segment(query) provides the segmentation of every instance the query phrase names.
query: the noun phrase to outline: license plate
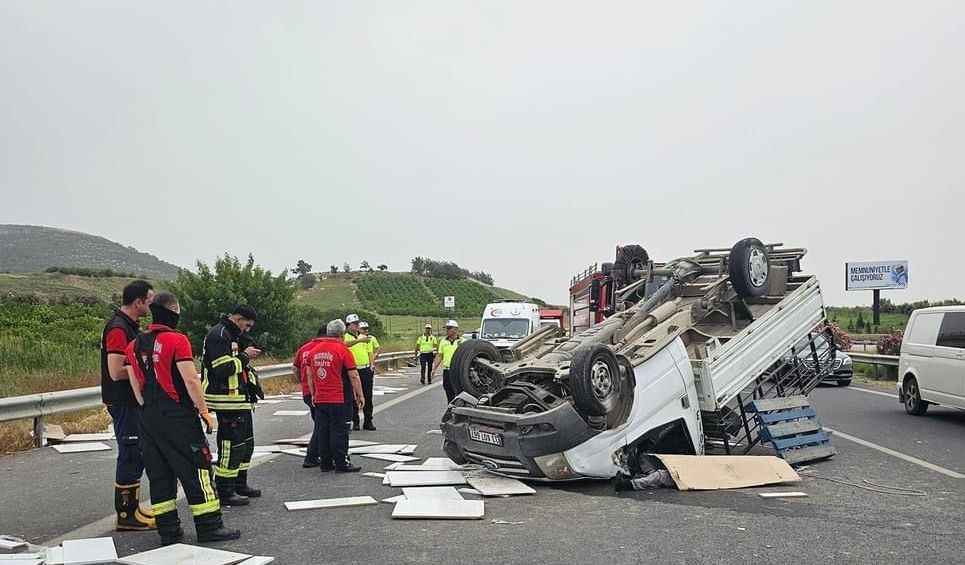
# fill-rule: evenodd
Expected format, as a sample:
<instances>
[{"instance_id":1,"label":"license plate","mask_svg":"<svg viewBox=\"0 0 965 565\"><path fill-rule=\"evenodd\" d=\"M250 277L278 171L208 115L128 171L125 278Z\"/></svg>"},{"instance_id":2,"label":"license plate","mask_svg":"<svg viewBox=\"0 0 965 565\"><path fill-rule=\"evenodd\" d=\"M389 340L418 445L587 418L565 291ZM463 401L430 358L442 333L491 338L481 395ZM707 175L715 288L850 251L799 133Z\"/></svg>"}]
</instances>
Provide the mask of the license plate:
<instances>
[{"instance_id":1,"label":"license plate","mask_svg":"<svg viewBox=\"0 0 965 565\"><path fill-rule=\"evenodd\" d=\"M498 434L482 431L476 428L470 427L469 432L470 438L475 441L497 446L503 446L503 439L501 434Z\"/></svg>"}]
</instances>

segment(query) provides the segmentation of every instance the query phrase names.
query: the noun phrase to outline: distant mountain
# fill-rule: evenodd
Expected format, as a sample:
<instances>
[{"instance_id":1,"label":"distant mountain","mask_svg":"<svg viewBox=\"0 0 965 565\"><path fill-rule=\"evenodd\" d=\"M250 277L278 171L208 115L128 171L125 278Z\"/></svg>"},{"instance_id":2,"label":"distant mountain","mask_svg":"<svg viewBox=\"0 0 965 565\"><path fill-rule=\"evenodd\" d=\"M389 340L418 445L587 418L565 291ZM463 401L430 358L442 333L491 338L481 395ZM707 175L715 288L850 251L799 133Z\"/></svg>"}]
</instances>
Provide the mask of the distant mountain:
<instances>
[{"instance_id":1,"label":"distant mountain","mask_svg":"<svg viewBox=\"0 0 965 565\"><path fill-rule=\"evenodd\" d=\"M0 272L23 273L37 273L51 267L71 267L105 269L163 280L174 279L177 275L179 267L161 260L154 256L120 244L102 237L78 232L39 226L0 224Z\"/></svg>"}]
</instances>

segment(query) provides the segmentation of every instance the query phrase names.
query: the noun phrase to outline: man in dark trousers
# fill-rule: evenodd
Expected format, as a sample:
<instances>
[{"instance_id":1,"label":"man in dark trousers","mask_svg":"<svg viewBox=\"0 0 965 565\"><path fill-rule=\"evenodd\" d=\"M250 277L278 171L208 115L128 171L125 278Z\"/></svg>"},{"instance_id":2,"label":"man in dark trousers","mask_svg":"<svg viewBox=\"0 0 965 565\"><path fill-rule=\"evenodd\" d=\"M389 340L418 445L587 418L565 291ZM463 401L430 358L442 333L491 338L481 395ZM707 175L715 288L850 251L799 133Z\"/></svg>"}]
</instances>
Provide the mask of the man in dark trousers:
<instances>
[{"instance_id":1,"label":"man in dark trousers","mask_svg":"<svg viewBox=\"0 0 965 565\"><path fill-rule=\"evenodd\" d=\"M450 371L451 363L456 350L463 341L458 332L458 323L454 320L449 320L445 325L446 335L443 339L439 341L438 350L432 369L431 373L434 373L440 364L443 366L443 386L447 399L447 403L451 403L456 395L455 388L452 383L453 379L457 377L452 375Z\"/></svg>"},{"instance_id":2,"label":"man in dark trousers","mask_svg":"<svg viewBox=\"0 0 965 565\"><path fill-rule=\"evenodd\" d=\"M424 333L417 338L415 353L419 360L420 364L420 384L431 384L432 375L431 371L438 341L432 334L432 326L429 324L425 324Z\"/></svg>"},{"instance_id":3,"label":"man in dark trousers","mask_svg":"<svg viewBox=\"0 0 965 565\"><path fill-rule=\"evenodd\" d=\"M354 358L361 381L362 389L364 393L364 403L354 406L352 419L353 423L353 429L357 431L363 429L370 431L376 431L373 420L373 408L374 374L371 367L369 344L371 338L367 335L362 334L360 330L360 318L355 314L349 314L345 320L346 332L344 336L344 345L348 347ZM364 420L360 428L359 411L363 412Z\"/></svg>"},{"instance_id":4,"label":"man in dark trousers","mask_svg":"<svg viewBox=\"0 0 965 565\"><path fill-rule=\"evenodd\" d=\"M207 405L216 412L218 423L218 459L215 469L217 488L222 503L230 507L249 504L249 498L261 496L261 491L250 487L247 483L247 476L254 449L254 436L252 412L252 403L257 383L253 381L254 375L244 369L262 351L251 345L241 349L239 344L243 333L250 331L257 319L257 314L251 306L242 304L235 307L230 315L222 317L205 338L202 359L202 379Z\"/></svg>"},{"instance_id":5,"label":"man in dark trousers","mask_svg":"<svg viewBox=\"0 0 965 565\"><path fill-rule=\"evenodd\" d=\"M219 501L212 484L211 454L202 427L202 420L210 433L213 421L206 405L202 389L195 367L190 343L185 335L176 331L180 312L179 300L171 293L158 293L150 306L153 321L146 334L138 336L126 349L130 386L139 404L143 406L140 415L140 428L145 466L150 483L151 498L162 545L180 543L184 537L176 507L177 483L181 485L193 514L198 543L238 539L241 531L225 529L222 520Z\"/></svg>"},{"instance_id":6,"label":"man in dark trousers","mask_svg":"<svg viewBox=\"0 0 965 565\"><path fill-rule=\"evenodd\" d=\"M139 334L139 320L149 314L149 305L154 295L152 285L144 280L136 280L127 284L122 291L122 305L107 322L102 334L101 349L101 378L102 398L112 419L118 450L115 474L115 529L119 531L130 530L150 530L156 528L153 513L140 507L140 482L144 467L139 437L138 420L140 409L128 379L128 373L125 367L125 353L128 346Z\"/></svg>"},{"instance_id":7,"label":"man in dark trousers","mask_svg":"<svg viewBox=\"0 0 965 565\"><path fill-rule=\"evenodd\" d=\"M340 320L333 320L326 325L326 337L310 352L309 377L309 387L315 406L315 435L317 435L321 472L358 472L360 467L352 464L348 455L351 416L353 406L364 407L364 395L360 378L355 365L355 358L343 342L346 325Z\"/></svg>"},{"instance_id":8,"label":"man in dark trousers","mask_svg":"<svg viewBox=\"0 0 965 565\"><path fill-rule=\"evenodd\" d=\"M303 400L310 410L311 417L313 421L313 432L307 448L307 453L302 465L305 468L312 468L320 466L320 460L317 435L314 423L316 419L315 406L309 387L310 354L325 336L326 327L322 326L318 332L317 337L305 343L297 350L293 359L293 375L299 379L301 385Z\"/></svg>"}]
</instances>

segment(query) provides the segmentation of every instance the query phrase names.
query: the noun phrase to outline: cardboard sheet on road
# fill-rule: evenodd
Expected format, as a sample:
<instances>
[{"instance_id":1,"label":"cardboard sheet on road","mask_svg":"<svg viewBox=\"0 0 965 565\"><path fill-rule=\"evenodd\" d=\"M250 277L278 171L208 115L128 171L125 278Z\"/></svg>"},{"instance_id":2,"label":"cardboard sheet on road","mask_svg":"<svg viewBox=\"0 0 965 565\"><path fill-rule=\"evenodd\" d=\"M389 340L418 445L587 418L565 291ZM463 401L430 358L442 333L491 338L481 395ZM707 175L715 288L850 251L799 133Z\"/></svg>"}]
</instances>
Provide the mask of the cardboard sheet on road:
<instances>
[{"instance_id":1,"label":"cardboard sheet on road","mask_svg":"<svg viewBox=\"0 0 965 565\"><path fill-rule=\"evenodd\" d=\"M131 565L229 565L241 562L251 557L250 555L211 548L195 546L186 544L176 544L132 555L119 559L119 563Z\"/></svg>"},{"instance_id":2,"label":"cardboard sheet on road","mask_svg":"<svg viewBox=\"0 0 965 565\"><path fill-rule=\"evenodd\" d=\"M786 461L774 456L736 456L714 455L708 456L666 455L654 454L666 467L679 490L710 490L743 488L764 485L801 482L800 477Z\"/></svg>"}]
</instances>

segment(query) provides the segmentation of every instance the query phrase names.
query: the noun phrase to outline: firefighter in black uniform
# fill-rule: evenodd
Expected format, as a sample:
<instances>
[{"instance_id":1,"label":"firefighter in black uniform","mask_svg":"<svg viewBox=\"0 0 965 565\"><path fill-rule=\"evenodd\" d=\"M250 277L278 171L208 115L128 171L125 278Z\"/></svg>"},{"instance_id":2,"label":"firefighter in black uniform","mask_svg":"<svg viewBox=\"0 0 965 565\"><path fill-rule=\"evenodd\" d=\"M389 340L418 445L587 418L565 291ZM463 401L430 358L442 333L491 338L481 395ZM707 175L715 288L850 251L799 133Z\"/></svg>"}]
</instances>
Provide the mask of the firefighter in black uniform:
<instances>
[{"instance_id":1,"label":"firefighter in black uniform","mask_svg":"<svg viewBox=\"0 0 965 565\"><path fill-rule=\"evenodd\" d=\"M153 322L146 334L138 336L128 347L126 355L131 386L138 402L143 406L140 416L140 430L145 468L150 482L151 498L162 546L181 542L184 536L176 508L177 482L181 485L191 509L199 543L237 539L240 535L240 530L228 530L223 525L218 497L212 485L211 455L202 427L202 419L210 433L213 420L205 403L200 381L195 369L190 343L185 335L175 331L179 321L180 308L177 298L171 293L158 293L150 306Z\"/></svg>"},{"instance_id":2,"label":"firefighter in black uniform","mask_svg":"<svg viewBox=\"0 0 965 565\"><path fill-rule=\"evenodd\" d=\"M115 474L115 530L148 530L156 528L153 513L140 507L140 483L144 467L139 439L138 422L140 408L133 393L124 364L127 346L139 335L139 320L149 314L149 305L153 296L153 288L147 281L135 280L125 286L122 293L122 305L107 322L102 334L101 349L101 378L102 398L112 419L118 450Z\"/></svg>"},{"instance_id":3,"label":"firefighter in black uniform","mask_svg":"<svg viewBox=\"0 0 965 565\"><path fill-rule=\"evenodd\" d=\"M230 506L247 505L250 497L261 497L261 491L250 487L246 482L254 447L252 407L261 393L256 374L250 370L249 362L260 354L261 350L251 345L245 345L245 334L254 326L257 316L254 309L247 305L237 305L229 316L223 317L211 330L205 339L202 358L202 379L207 405L217 413L218 427L218 459L215 469L217 489L223 504Z\"/></svg>"}]
</instances>

